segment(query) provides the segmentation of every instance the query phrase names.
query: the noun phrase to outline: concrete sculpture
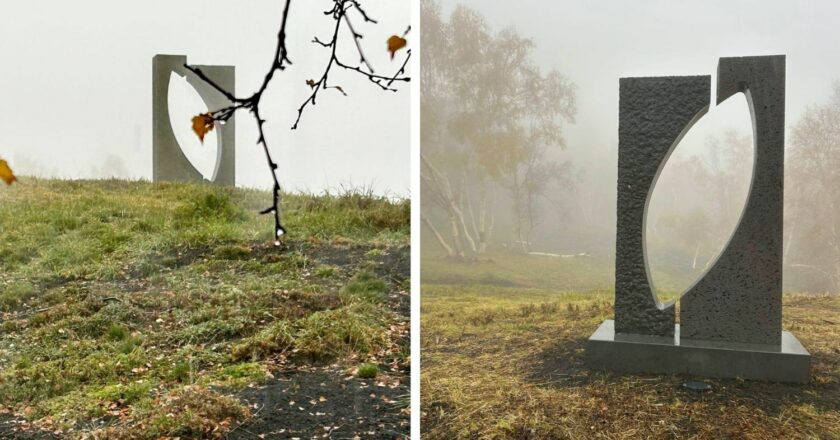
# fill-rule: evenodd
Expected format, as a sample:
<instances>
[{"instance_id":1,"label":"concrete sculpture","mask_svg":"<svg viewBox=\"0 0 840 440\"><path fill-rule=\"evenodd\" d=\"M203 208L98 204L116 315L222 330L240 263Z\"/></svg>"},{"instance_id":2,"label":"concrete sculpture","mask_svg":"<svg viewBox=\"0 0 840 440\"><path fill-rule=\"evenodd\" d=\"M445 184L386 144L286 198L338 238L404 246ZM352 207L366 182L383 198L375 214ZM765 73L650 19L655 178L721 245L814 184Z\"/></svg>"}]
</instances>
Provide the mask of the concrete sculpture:
<instances>
[{"instance_id":1,"label":"concrete sculpture","mask_svg":"<svg viewBox=\"0 0 840 440\"><path fill-rule=\"evenodd\" d=\"M235 186L235 121L233 117L223 125L217 125L218 134L217 138L218 146L214 172L212 179L205 179L187 158L177 140L172 128L169 110L169 91L170 77L174 73L184 77L200 96L210 111L220 109L232 104L226 97L183 66L187 63L187 56L163 55L156 55L153 60L153 181L189 181L198 182L205 181L224 186ZM231 66L197 66L210 78L226 90L235 93L235 68Z\"/></svg>"},{"instance_id":2,"label":"concrete sculpture","mask_svg":"<svg viewBox=\"0 0 840 440\"><path fill-rule=\"evenodd\" d=\"M631 372L675 373L792 382L807 382L810 375L810 355L794 335L781 329L785 56L760 56L756 57L721 58L718 67L717 104L739 92L745 93L753 121L755 152L754 172L745 209L732 237L716 261L681 297L681 325L675 324L675 302L661 303L652 288L645 246L645 223L652 190L665 163L685 133L709 109L711 76L624 78L620 79L619 169L618 173L615 308L615 320L605 321L587 342L587 363L591 368Z\"/></svg>"}]
</instances>

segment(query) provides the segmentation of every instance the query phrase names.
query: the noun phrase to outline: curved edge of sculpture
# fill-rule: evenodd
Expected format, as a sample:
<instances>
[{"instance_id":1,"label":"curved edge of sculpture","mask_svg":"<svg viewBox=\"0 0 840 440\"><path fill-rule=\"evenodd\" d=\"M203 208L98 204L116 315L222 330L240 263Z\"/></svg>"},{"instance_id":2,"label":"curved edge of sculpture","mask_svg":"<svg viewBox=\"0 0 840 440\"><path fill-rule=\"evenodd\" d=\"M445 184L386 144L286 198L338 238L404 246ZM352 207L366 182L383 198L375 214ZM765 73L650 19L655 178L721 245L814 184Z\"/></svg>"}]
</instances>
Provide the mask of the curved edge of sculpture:
<instances>
[{"instance_id":1,"label":"curved edge of sculpture","mask_svg":"<svg viewBox=\"0 0 840 440\"><path fill-rule=\"evenodd\" d=\"M235 186L235 121L233 117L223 125L217 125L217 155L212 180L205 179L187 158L175 136L169 110L169 85L173 73L185 78L190 86L198 93L208 109L215 110L230 105L230 101L223 95L183 66L187 63L187 57L180 55L156 55L153 59L153 181L164 181L208 182L219 185ZM206 75L226 89L235 94L235 68L231 66L195 66L200 68Z\"/></svg>"},{"instance_id":2,"label":"curved edge of sculpture","mask_svg":"<svg viewBox=\"0 0 840 440\"><path fill-rule=\"evenodd\" d=\"M213 170L210 178L208 178L199 171L187 156L176 136L176 143L178 141L179 149L184 156L190 163L197 173L202 175L203 180L213 182L217 180L218 175L223 156L222 155L224 144L223 140L224 138L223 133L226 129L225 126L216 126L217 134L215 137L216 147L216 155L213 165ZM172 83L176 77L184 78L184 82L198 94L205 106L209 112L210 107L207 97L198 90L188 81L183 73L173 70L170 74L166 92L167 96L166 110L168 119L170 123L170 130L175 134L175 126L172 118L171 107L172 102L169 98L172 92ZM183 123L186 121L180 121Z\"/></svg>"},{"instance_id":3,"label":"curved edge of sculpture","mask_svg":"<svg viewBox=\"0 0 840 440\"><path fill-rule=\"evenodd\" d=\"M744 216L747 211L747 207L754 188L755 172L755 166L752 166L746 197L739 211L739 217L735 224L735 226L720 251L694 281L677 296L681 299L694 289L697 284L702 281L717 264L723 254L730 246L734 237L735 237L743 222ZM753 161L754 165L757 157L757 151L755 137L755 119L753 115L753 104L748 92L745 92L747 100L748 108L751 114L753 129L753 145L752 149ZM717 102L718 105L727 99L724 99Z\"/></svg>"},{"instance_id":4,"label":"curved edge of sculpture","mask_svg":"<svg viewBox=\"0 0 840 440\"><path fill-rule=\"evenodd\" d=\"M748 196L736 228L720 255L705 273L686 291L681 300L681 320L683 337L687 339L762 344L778 347L782 342L782 241L783 213L785 56L721 58L718 67L717 104L739 93L745 93L752 119L753 133L754 163Z\"/></svg>"},{"instance_id":5,"label":"curved edge of sculpture","mask_svg":"<svg viewBox=\"0 0 840 440\"><path fill-rule=\"evenodd\" d=\"M703 116L707 114L710 106L708 105L699 110L693 119L687 124L683 130L675 140L663 158L648 190L648 194L645 203L642 224L642 249L647 281L650 288L650 294L657 307L661 310L668 308L673 308L676 304L677 300L673 299L666 302L661 302L656 292L655 286L652 275L650 271L649 256L647 248L647 235L648 213L653 194L661 174L674 151L684 137Z\"/></svg>"},{"instance_id":6,"label":"curved edge of sculpture","mask_svg":"<svg viewBox=\"0 0 840 440\"><path fill-rule=\"evenodd\" d=\"M711 75L699 76L620 78L618 173L617 197L615 327L616 333L667 336L674 336L675 312L672 302L661 304L652 286L647 257L645 228L648 209L653 188L667 160L693 124L707 112L711 101Z\"/></svg>"}]
</instances>

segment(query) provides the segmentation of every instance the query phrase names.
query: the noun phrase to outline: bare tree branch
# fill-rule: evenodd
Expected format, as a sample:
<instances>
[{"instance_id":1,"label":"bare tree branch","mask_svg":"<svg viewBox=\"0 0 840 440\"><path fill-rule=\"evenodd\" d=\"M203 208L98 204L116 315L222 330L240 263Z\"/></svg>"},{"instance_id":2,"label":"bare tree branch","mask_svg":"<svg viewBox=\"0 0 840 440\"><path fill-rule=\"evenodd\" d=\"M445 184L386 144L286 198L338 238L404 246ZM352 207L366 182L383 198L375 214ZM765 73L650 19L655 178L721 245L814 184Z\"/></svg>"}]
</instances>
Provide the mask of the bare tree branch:
<instances>
[{"instance_id":1,"label":"bare tree branch","mask_svg":"<svg viewBox=\"0 0 840 440\"><path fill-rule=\"evenodd\" d=\"M406 60L392 78L374 74L374 70L364 53L360 41L364 36L357 32L347 14L350 9L355 10L365 22L377 24L361 6L358 0L333 0L333 8L323 13L332 17L335 22L332 38L328 43L315 37L312 42L331 49L330 58L319 81L310 83L313 92L299 108L297 117L291 129L297 129L306 106L314 105L318 92L324 89L333 88L348 96L340 86L328 86L327 81L332 66L336 65L363 75L383 89L397 91L389 87L396 81L408 82L411 78L403 76L411 53L407 51ZM277 44L271 66L258 90L248 97L244 98L237 97L206 76L200 69L188 65L184 66L229 99L233 105L208 113L215 122L223 123L230 119L238 110L247 109L253 116L257 124L259 136L257 142L263 148L273 181L273 192L272 205L261 211L261 214L272 214L275 222L275 245L281 246L281 237L287 233L281 222L281 188L276 171L278 167L271 154L264 131L266 120L261 117L260 106L263 95L277 72L284 71L288 65L292 65L286 43L287 29L291 0L286 0L277 39ZM346 23L354 41L362 63L366 66L369 72L357 66L352 66L341 62L336 55L339 33L342 23ZM387 86L381 85L386 80Z\"/></svg>"}]
</instances>

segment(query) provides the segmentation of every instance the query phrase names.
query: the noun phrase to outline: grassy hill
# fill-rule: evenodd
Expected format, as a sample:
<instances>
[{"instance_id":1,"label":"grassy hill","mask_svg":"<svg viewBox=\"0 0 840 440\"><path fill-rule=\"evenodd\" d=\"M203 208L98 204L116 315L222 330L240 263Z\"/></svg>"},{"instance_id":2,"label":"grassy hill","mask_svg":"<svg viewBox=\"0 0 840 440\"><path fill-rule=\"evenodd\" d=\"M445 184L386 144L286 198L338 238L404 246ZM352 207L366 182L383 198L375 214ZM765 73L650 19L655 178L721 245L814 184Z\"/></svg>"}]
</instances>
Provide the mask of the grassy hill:
<instances>
[{"instance_id":1,"label":"grassy hill","mask_svg":"<svg viewBox=\"0 0 840 440\"><path fill-rule=\"evenodd\" d=\"M682 386L690 377L647 375L624 375L590 371L583 366L584 342L604 319L613 318L612 266L594 258L564 259L495 253L478 262L452 262L435 255L425 255L422 261L421 340L421 420L424 439L643 439L819 439L840 438L840 296L784 294L784 328L793 331L812 354L812 381L808 386L699 378L712 385L712 391L696 392Z\"/></svg>"},{"instance_id":2,"label":"grassy hill","mask_svg":"<svg viewBox=\"0 0 840 440\"><path fill-rule=\"evenodd\" d=\"M273 246L272 219L255 214L270 202L267 192L195 185L116 181L55 181L24 178L14 186L0 190L0 438L80 437L115 438L200 438L282 430L290 436L307 438L327 434L351 438L359 433L390 438L408 431L409 234L409 201L396 202L364 194L322 195L286 195L283 205L288 236L283 250ZM375 379L358 377L359 365L368 364L363 370L377 372Z\"/></svg>"},{"instance_id":3,"label":"grassy hill","mask_svg":"<svg viewBox=\"0 0 840 440\"><path fill-rule=\"evenodd\" d=\"M614 283L614 259L601 256L584 256L568 258L560 258L551 256L496 252L488 254L477 261L458 261L445 258L443 253L430 252L423 248L421 282L428 285L478 285L556 290L610 290ZM672 298L678 295L678 286L685 285L685 280L679 276L668 272L656 272L658 294L663 298Z\"/></svg>"}]
</instances>

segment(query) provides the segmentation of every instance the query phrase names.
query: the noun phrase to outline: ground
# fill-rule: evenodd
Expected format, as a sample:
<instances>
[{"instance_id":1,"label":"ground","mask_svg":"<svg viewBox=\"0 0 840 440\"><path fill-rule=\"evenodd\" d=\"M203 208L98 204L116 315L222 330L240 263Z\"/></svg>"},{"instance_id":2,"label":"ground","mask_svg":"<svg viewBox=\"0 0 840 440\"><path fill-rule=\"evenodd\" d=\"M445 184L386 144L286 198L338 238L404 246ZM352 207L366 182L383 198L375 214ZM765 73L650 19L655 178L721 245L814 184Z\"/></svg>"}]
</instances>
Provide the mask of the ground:
<instances>
[{"instance_id":1,"label":"ground","mask_svg":"<svg viewBox=\"0 0 840 440\"><path fill-rule=\"evenodd\" d=\"M450 262L435 254L422 259L421 344L421 425L424 439L635 439L639 438L664 439L829 439L840 437L840 296L784 294L784 327L796 334L813 356L813 379L807 386L673 376L612 374L587 370L582 363L584 342L603 320L613 317L610 262L593 257L573 259L497 254L473 263ZM694 379L711 385L711 391L694 391L682 385Z\"/></svg>"},{"instance_id":2,"label":"ground","mask_svg":"<svg viewBox=\"0 0 840 440\"><path fill-rule=\"evenodd\" d=\"M0 194L0 438L311 438L325 434L343 438L404 438L409 433L409 203L355 193L330 196L287 195L283 201L285 226L290 232L281 249L273 246L272 219L256 214L271 202L269 192L194 185L115 181L55 181L23 178Z\"/></svg>"}]
</instances>

